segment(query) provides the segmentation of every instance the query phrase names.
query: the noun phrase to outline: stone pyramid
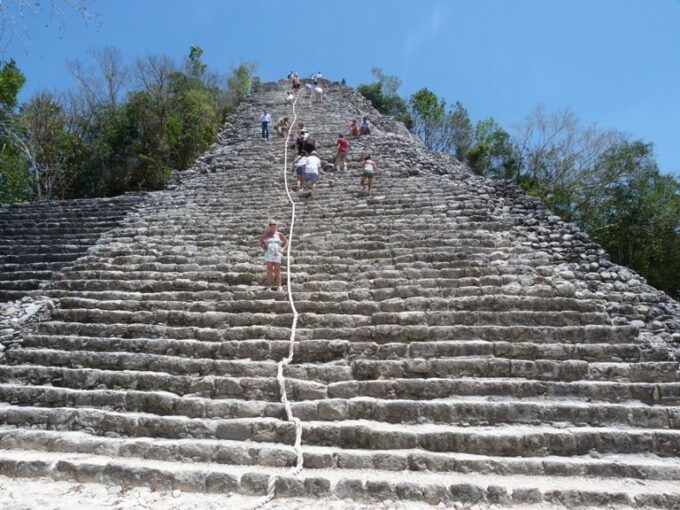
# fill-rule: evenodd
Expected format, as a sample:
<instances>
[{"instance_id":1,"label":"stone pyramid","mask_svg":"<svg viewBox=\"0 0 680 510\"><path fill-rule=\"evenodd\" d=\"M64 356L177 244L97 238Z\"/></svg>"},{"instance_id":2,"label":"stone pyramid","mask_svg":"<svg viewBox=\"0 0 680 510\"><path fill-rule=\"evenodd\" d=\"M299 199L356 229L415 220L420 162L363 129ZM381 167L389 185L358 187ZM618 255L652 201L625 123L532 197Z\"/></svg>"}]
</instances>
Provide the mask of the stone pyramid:
<instances>
[{"instance_id":1,"label":"stone pyramid","mask_svg":"<svg viewBox=\"0 0 680 510\"><path fill-rule=\"evenodd\" d=\"M346 133L350 119L368 115L375 126L371 135L350 139L350 170L323 174L313 198L292 191L297 210L291 260L292 296L300 313L292 362L285 371L285 385L294 415L302 421L303 472L293 477L295 430L281 403L275 363L287 355L293 316L286 292L264 290L262 255L257 242L268 218L278 218L285 233L291 223L291 208L284 189L284 139L260 140L257 116L267 107L275 118L294 115L284 101L287 83L266 83L231 115L214 146L164 191L105 200L23 205L0 209L0 298L54 303L34 325L8 320L1 332L7 346L0 374L0 474L148 486L159 489L264 494L271 476L276 474L276 496L333 496L371 501L388 499L509 506L535 503L588 508L618 506L680 508L680 375L678 363L680 307L630 270L611 264L605 252L576 227L565 223L511 183L476 177L451 157L430 152L401 125L377 113L355 90L329 83L323 102L301 97L296 106L298 118L312 132L323 160L332 160L337 133ZM372 198L359 193L359 157L370 151L380 166Z\"/></svg>"}]
</instances>

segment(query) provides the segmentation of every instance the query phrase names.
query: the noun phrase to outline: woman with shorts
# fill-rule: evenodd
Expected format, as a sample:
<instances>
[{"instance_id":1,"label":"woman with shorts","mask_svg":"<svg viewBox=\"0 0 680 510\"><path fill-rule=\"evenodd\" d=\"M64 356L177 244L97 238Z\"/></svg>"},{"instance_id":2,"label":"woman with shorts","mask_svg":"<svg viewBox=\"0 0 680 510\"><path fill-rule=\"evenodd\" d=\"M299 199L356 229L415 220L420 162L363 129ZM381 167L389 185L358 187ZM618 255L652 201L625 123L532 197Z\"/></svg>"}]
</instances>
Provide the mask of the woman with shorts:
<instances>
[{"instance_id":1,"label":"woman with shorts","mask_svg":"<svg viewBox=\"0 0 680 510\"><path fill-rule=\"evenodd\" d=\"M371 155L366 155L363 161L363 168L360 183L362 192L364 192L367 183L368 189L368 195L370 196L372 192L372 184L374 175L378 168L377 164L372 160Z\"/></svg>"},{"instance_id":2,"label":"woman with shorts","mask_svg":"<svg viewBox=\"0 0 680 510\"><path fill-rule=\"evenodd\" d=\"M293 166L294 170L298 183L298 189L301 189L304 185L304 173L306 165L306 159L307 153L303 151L302 154L298 155L294 162Z\"/></svg>"},{"instance_id":3,"label":"woman with shorts","mask_svg":"<svg viewBox=\"0 0 680 510\"><path fill-rule=\"evenodd\" d=\"M283 253L287 245L287 240L283 233L277 231L277 222L271 219L268 223L268 229L259 239L259 245L264 251L264 255L266 270L266 278L265 289L278 290L283 290L281 282L281 265ZM276 286L273 285L276 280Z\"/></svg>"}]
</instances>

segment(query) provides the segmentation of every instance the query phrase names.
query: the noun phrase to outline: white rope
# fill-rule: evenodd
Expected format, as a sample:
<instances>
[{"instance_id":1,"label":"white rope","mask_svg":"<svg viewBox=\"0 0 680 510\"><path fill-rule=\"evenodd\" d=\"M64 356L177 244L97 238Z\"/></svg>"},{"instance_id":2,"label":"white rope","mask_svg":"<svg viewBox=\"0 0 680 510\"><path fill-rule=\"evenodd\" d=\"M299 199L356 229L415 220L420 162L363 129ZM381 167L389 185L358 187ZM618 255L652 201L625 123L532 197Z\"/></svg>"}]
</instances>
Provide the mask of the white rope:
<instances>
[{"instance_id":1,"label":"white rope","mask_svg":"<svg viewBox=\"0 0 680 510\"><path fill-rule=\"evenodd\" d=\"M277 363L277 380L280 388L281 400L286 413L287 420L293 423L295 427L295 440L294 447L296 455L296 465L290 469L289 475L296 476L303 470L303 454L301 445L302 433L302 425L301 420L293 415L292 409L288 400L285 386L284 367L292 362L294 350L298 313L293 299L291 281L291 251L296 213L296 204L292 197L288 184L288 151L289 141L293 127L297 121L296 104L300 95L298 91L292 105L293 119L289 127L284 146L284 181L287 196L292 208L286 256L287 286L289 303L293 313L288 356ZM274 498L276 481L280 475L272 475L269 479L267 493L250 510L259 510Z\"/></svg>"}]
</instances>

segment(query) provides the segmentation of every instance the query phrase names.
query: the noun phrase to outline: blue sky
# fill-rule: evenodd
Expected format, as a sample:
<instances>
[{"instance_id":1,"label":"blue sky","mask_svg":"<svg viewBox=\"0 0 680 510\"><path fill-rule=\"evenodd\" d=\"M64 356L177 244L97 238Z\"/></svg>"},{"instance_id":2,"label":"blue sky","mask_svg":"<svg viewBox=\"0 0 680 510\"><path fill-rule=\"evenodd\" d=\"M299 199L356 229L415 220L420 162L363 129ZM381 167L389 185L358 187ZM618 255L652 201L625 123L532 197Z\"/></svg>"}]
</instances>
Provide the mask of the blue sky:
<instances>
[{"instance_id":1,"label":"blue sky","mask_svg":"<svg viewBox=\"0 0 680 510\"><path fill-rule=\"evenodd\" d=\"M73 85L64 65L66 60L87 59L88 49L106 46L118 46L129 61L148 54L167 54L179 61L193 44L204 48L204 61L215 71L225 72L242 61L256 61L263 80L279 79L293 68L306 75L319 70L328 78L345 79L352 85L371 80L370 68L377 67L402 79L401 94L409 95L424 85L451 102L459 100L467 107L474 121L492 116L509 130L539 103L552 110L570 106L584 123L596 122L602 128L621 130L654 144L662 172L680 172L680 0L355 0L300 2L264 0L95 0L92 9L98 18L88 25L71 15L62 30L45 16L29 21L30 47L15 41L5 46L2 58L13 57L29 79L21 97L26 98L40 89L62 91Z\"/></svg>"}]
</instances>

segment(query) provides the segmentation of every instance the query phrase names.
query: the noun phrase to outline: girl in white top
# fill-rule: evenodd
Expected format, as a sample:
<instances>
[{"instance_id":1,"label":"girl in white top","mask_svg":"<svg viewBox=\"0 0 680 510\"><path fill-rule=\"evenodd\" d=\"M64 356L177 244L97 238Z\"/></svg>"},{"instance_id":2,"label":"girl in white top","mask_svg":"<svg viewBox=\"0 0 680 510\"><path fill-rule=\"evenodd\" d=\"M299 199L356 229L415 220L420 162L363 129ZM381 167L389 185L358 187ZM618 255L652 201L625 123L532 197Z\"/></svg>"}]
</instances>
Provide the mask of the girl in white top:
<instances>
[{"instance_id":1,"label":"girl in white top","mask_svg":"<svg viewBox=\"0 0 680 510\"><path fill-rule=\"evenodd\" d=\"M264 255L266 270L266 283L265 288L270 288L273 290L282 290L281 279L281 264L284 251L287 245L287 240L283 233L277 231L277 222L271 219L268 223L268 230L259 239L259 245L264 251ZM276 287L274 287L274 281L276 281Z\"/></svg>"},{"instance_id":2,"label":"girl in white top","mask_svg":"<svg viewBox=\"0 0 680 510\"><path fill-rule=\"evenodd\" d=\"M372 192L373 177L378 168L377 164L372 160L371 155L366 155L363 161L363 165L362 174L360 182L362 192L364 192L367 183L368 189L368 195L370 196Z\"/></svg>"}]
</instances>

